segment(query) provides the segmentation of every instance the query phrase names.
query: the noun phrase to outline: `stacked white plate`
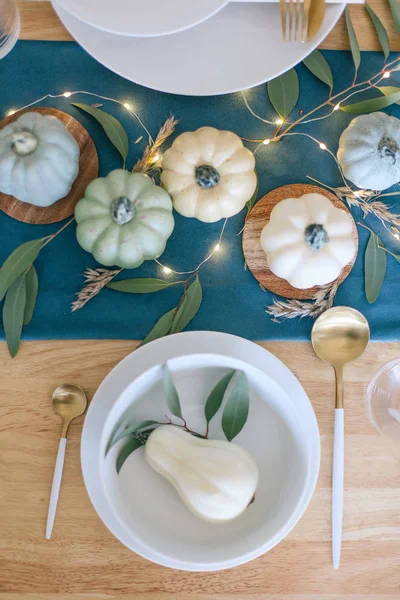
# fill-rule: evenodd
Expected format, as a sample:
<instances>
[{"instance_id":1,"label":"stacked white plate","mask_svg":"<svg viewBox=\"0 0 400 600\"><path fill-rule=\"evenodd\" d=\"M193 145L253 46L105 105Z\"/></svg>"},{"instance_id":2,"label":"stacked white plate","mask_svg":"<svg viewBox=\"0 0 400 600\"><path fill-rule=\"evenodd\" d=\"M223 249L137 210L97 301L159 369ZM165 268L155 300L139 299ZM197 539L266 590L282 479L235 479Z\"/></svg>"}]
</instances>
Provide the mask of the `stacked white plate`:
<instances>
[{"instance_id":1,"label":"stacked white plate","mask_svg":"<svg viewBox=\"0 0 400 600\"><path fill-rule=\"evenodd\" d=\"M72 35L94 58L113 71L132 81L153 89L182 95L217 95L246 89L274 78L298 63L321 43L337 21L344 8L344 4L328 3L323 24L317 35L309 42L304 44L283 42L282 38L279 5L278 0L247 2L230 2L226 0L176 0L169 2L162 0L95 0L53 0L53 5L58 15Z\"/></svg>"},{"instance_id":2,"label":"stacked white plate","mask_svg":"<svg viewBox=\"0 0 400 600\"><path fill-rule=\"evenodd\" d=\"M249 341L227 334L211 332L189 332L166 337L139 348L117 365L100 386L90 405L83 430L81 452L82 468L86 487L94 507L102 520L115 536L130 549L161 565L191 571L210 571L230 568L256 558L273 547L289 533L304 512L313 494L319 471L320 445L318 426L312 406L300 383L284 364L269 352ZM105 457L105 449L111 433L119 423L130 424L147 419L164 420L166 408L162 382L164 365L167 361L181 400L182 412L192 430L203 431L205 427L204 412L205 399L219 379L229 370L239 369L245 372L249 383L250 407L247 423L234 441L252 454L258 465L260 477L255 500L241 516L229 523L219 524L204 522L189 511L171 485L147 464L142 447L127 458L119 474L116 473L116 458L124 442L118 442ZM211 422L210 437L223 439L221 416L216 415Z\"/></svg>"}]
</instances>

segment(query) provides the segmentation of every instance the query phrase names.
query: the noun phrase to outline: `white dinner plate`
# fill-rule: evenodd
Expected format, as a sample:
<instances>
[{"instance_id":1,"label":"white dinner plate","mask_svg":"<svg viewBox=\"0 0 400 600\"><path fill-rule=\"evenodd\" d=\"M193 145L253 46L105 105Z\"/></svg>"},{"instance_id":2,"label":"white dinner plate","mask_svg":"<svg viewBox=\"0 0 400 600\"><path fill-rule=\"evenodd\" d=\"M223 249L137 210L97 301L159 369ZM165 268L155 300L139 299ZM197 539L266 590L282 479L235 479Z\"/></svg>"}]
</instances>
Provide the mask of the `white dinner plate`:
<instances>
[{"instance_id":1,"label":"white dinner plate","mask_svg":"<svg viewBox=\"0 0 400 600\"><path fill-rule=\"evenodd\" d=\"M113 369L98 389L90 405L83 429L81 452L82 467L85 484L92 503L102 520L115 536L130 549L155 562L178 569L204 571L228 568L252 559L269 549L287 534L303 513L313 493L318 476L320 452L318 425L310 401L296 378L283 363L267 351L253 343L233 335L211 332L189 332L166 337L144 346L129 355ZM104 447L112 428L127 409L134 418L153 418L160 409L156 388L160 383L160 364L170 360L172 370L177 372L177 386L189 374L193 378L193 354L208 355L203 360L203 367L211 368L204 361L211 360L215 372L208 373L207 379L217 378L222 369L241 365L248 375L254 399L253 413L237 441L255 454L261 470L270 468L268 459L262 459L262 445L254 445L251 433L258 441L262 439L257 423L264 424L265 432L272 439L276 431L275 448L292 440L292 449L297 447L296 454L306 457L299 461L298 470L304 469L304 476L292 481L288 504L270 530L266 520L265 529L258 537L256 533L264 502L267 516L268 502L276 505L276 497L262 487L253 511L233 522L233 530L226 526L222 539L226 542L231 539L232 552L227 551L228 543L221 543L221 552L209 550L209 560L205 559L204 549L216 531L201 523L180 505L176 496L164 481L151 474L140 453L129 457L119 476L115 474L113 454L104 461ZM138 493L132 514L126 504L126 496L132 493L127 483L131 469L138 469L136 480L148 485L149 498L161 494L166 502L174 522L176 510L193 535L199 526L203 533L199 539L199 545L190 545L186 537L176 536L176 543L169 551L165 539L166 532L153 536L148 526L152 519L146 517L145 489ZM201 425L201 404L196 396L195 404L187 407L195 429ZM248 544L234 544L241 527L246 531L254 531L254 538L249 534ZM149 389L156 398L154 407L148 400ZM155 522L162 521L162 510L154 513ZM204 395L205 391L197 381L196 394ZM183 551L185 547L191 549L185 558ZM269 417L271 424L270 429L265 425ZM259 480L265 482L265 472ZM282 480L277 486L278 490L283 485ZM274 470L279 478L279 467ZM282 447L277 456L284 453ZM214 425L218 430L218 419Z\"/></svg>"},{"instance_id":2,"label":"white dinner plate","mask_svg":"<svg viewBox=\"0 0 400 600\"><path fill-rule=\"evenodd\" d=\"M218 12L230 0L174 0L170 2L163 0L94 0L59 0L59 4L72 15L89 24L102 30L118 34L137 36L156 36L174 33L196 25Z\"/></svg>"},{"instance_id":3,"label":"white dinner plate","mask_svg":"<svg viewBox=\"0 0 400 600\"><path fill-rule=\"evenodd\" d=\"M320 44L338 20L344 8L345 4L327 4L324 22L319 32L310 42L303 44L282 42L279 5L270 3L231 3L202 24L172 35L148 38L128 37L102 31L87 24L73 16L53 0L54 8L70 33L87 52L108 68L129 80L156 90L184 95L217 95L247 89L274 78L297 64Z\"/></svg>"}]
</instances>

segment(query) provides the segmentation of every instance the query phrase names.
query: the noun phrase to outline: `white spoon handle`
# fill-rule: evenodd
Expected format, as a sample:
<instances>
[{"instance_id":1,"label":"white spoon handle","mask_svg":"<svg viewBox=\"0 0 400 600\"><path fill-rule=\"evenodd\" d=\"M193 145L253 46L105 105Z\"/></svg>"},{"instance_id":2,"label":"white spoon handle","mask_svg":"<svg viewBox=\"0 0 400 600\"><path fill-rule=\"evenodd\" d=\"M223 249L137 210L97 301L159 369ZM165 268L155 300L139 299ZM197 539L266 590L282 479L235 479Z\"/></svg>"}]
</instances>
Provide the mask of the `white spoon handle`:
<instances>
[{"instance_id":1,"label":"white spoon handle","mask_svg":"<svg viewBox=\"0 0 400 600\"><path fill-rule=\"evenodd\" d=\"M46 539L50 539L54 523L58 500L62 476L64 461L67 439L63 436L60 440L52 483L52 486L49 504L46 531Z\"/></svg>"},{"instance_id":2,"label":"white spoon handle","mask_svg":"<svg viewBox=\"0 0 400 600\"><path fill-rule=\"evenodd\" d=\"M332 490L332 555L333 565L335 569L339 568L340 562L342 532L343 510L344 476L344 408L335 408L334 438L333 461Z\"/></svg>"}]
</instances>

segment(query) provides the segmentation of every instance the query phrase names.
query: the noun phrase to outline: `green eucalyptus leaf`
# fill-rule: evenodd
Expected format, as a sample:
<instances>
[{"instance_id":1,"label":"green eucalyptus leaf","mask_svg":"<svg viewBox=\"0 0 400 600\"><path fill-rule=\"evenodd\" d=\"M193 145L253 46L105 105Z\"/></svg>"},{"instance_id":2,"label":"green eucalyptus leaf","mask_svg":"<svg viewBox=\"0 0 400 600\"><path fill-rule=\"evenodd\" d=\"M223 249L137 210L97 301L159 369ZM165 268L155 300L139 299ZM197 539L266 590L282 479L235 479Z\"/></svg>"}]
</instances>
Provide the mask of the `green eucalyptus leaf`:
<instances>
[{"instance_id":1,"label":"green eucalyptus leaf","mask_svg":"<svg viewBox=\"0 0 400 600\"><path fill-rule=\"evenodd\" d=\"M299 95L299 83L297 74L294 67L282 75L272 80L267 83L267 90L270 102L281 118L284 119L289 115L297 103Z\"/></svg>"},{"instance_id":2,"label":"green eucalyptus leaf","mask_svg":"<svg viewBox=\"0 0 400 600\"><path fill-rule=\"evenodd\" d=\"M185 328L198 312L202 301L202 288L197 274L195 279L186 292L179 304L175 315L173 321L170 331L171 334L180 332Z\"/></svg>"},{"instance_id":3,"label":"green eucalyptus leaf","mask_svg":"<svg viewBox=\"0 0 400 600\"><path fill-rule=\"evenodd\" d=\"M116 463L116 467L117 473L119 473L124 463L129 456L136 450L144 445L146 441L145 439L131 438L122 448L119 453L117 459Z\"/></svg>"},{"instance_id":4,"label":"green eucalyptus leaf","mask_svg":"<svg viewBox=\"0 0 400 600\"><path fill-rule=\"evenodd\" d=\"M175 315L177 311L177 307L176 307L164 314L156 323L152 329L143 341L142 345L165 336L169 334L174 320Z\"/></svg>"},{"instance_id":5,"label":"green eucalyptus leaf","mask_svg":"<svg viewBox=\"0 0 400 600\"><path fill-rule=\"evenodd\" d=\"M11 285L7 291L3 309L3 325L7 344L10 355L13 359L18 352L21 338L26 300L26 286L25 273L22 273Z\"/></svg>"},{"instance_id":6,"label":"green eucalyptus leaf","mask_svg":"<svg viewBox=\"0 0 400 600\"><path fill-rule=\"evenodd\" d=\"M125 279L110 283L105 287L123 292L132 293L151 293L163 290L176 284L174 282L170 282L155 278L131 278L129 279Z\"/></svg>"},{"instance_id":7,"label":"green eucalyptus leaf","mask_svg":"<svg viewBox=\"0 0 400 600\"><path fill-rule=\"evenodd\" d=\"M378 297L385 277L386 269L386 253L381 247L382 243L378 237L374 232L370 232L370 236L366 248L364 262L365 288L365 292L368 303L374 303Z\"/></svg>"},{"instance_id":8,"label":"green eucalyptus leaf","mask_svg":"<svg viewBox=\"0 0 400 600\"><path fill-rule=\"evenodd\" d=\"M252 197L246 202L246 206L249 213L250 212L252 208L253 208L257 201L259 189L259 182L257 177L257 181L255 190Z\"/></svg>"},{"instance_id":9,"label":"green eucalyptus leaf","mask_svg":"<svg viewBox=\"0 0 400 600\"><path fill-rule=\"evenodd\" d=\"M168 407L171 413L177 417L182 418L182 415L180 403L179 396L174 384L172 376L170 372L167 363L164 366L164 390Z\"/></svg>"},{"instance_id":10,"label":"green eucalyptus leaf","mask_svg":"<svg viewBox=\"0 0 400 600\"><path fill-rule=\"evenodd\" d=\"M143 430L145 430L145 433L150 432L161 423L157 422L159 421L148 420L139 422L132 426L127 428L113 436L111 436L107 445L105 454L119 441L124 438L128 436L135 437L135 434L142 434Z\"/></svg>"},{"instance_id":11,"label":"green eucalyptus leaf","mask_svg":"<svg viewBox=\"0 0 400 600\"><path fill-rule=\"evenodd\" d=\"M249 408L249 397L248 382L246 374L239 370L236 375L236 381L230 393L224 408L222 418L222 429L228 441L232 441L240 432L245 424L248 416Z\"/></svg>"},{"instance_id":12,"label":"green eucalyptus leaf","mask_svg":"<svg viewBox=\"0 0 400 600\"><path fill-rule=\"evenodd\" d=\"M341 110L350 114L357 114L368 113L383 109L399 101L400 99L400 89L395 93L393 93L387 96L382 96L362 101L349 105L344 106L340 105Z\"/></svg>"},{"instance_id":13,"label":"green eucalyptus leaf","mask_svg":"<svg viewBox=\"0 0 400 600\"><path fill-rule=\"evenodd\" d=\"M325 58L319 50L315 50L303 60L303 63L311 73L321 81L327 85L332 91L333 85L333 77L331 69L328 63Z\"/></svg>"},{"instance_id":14,"label":"green eucalyptus leaf","mask_svg":"<svg viewBox=\"0 0 400 600\"><path fill-rule=\"evenodd\" d=\"M78 103L72 103L73 105L86 112L96 119L103 128L107 136L111 142L118 151L122 157L125 165L128 156L129 148L128 137L126 132L120 122L116 118L100 109L86 104Z\"/></svg>"},{"instance_id":15,"label":"green eucalyptus leaf","mask_svg":"<svg viewBox=\"0 0 400 600\"><path fill-rule=\"evenodd\" d=\"M39 284L36 270L33 263L26 273L25 277L26 285L26 302L24 314L24 318L23 325L28 325L32 319L37 298Z\"/></svg>"},{"instance_id":16,"label":"green eucalyptus leaf","mask_svg":"<svg viewBox=\"0 0 400 600\"><path fill-rule=\"evenodd\" d=\"M4 263L0 271L0 301L3 299L6 292L9 287L33 262L37 257L43 245L45 238L41 238L27 242L16 248L8 257Z\"/></svg>"},{"instance_id":17,"label":"green eucalyptus leaf","mask_svg":"<svg viewBox=\"0 0 400 600\"><path fill-rule=\"evenodd\" d=\"M351 19L350 12L347 5L345 11L345 17L347 30L349 38L351 51L355 69L355 77L357 76L357 72L360 65L361 59L360 50L358 42L354 28Z\"/></svg>"},{"instance_id":18,"label":"green eucalyptus leaf","mask_svg":"<svg viewBox=\"0 0 400 600\"><path fill-rule=\"evenodd\" d=\"M395 93L400 92L400 87L390 86L379 86L378 89L386 96L390 96L390 95ZM400 104L400 100L395 103Z\"/></svg>"},{"instance_id":19,"label":"green eucalyptus leaf","mask_svg":"<svg viewBox=\"0 0 400 600\"><path fill-rule=\"evenodd\" d=\"M400 4L398 0L389 0L389 2L392 14L393 19L397 32L400 33Z\"/></svg>"},{"instance_id":20,"label":"green eucalyptus leaf","mask_svg":"<svg viewBox=\"0 0 400 600\"><path fill-rule=\"evenodd\" d=\"M390 51L390 44L388 35L384 26L379 18L370 6L366 2L365 6L375 28L382 50L386 59L388 58Z\"/></svg>"},{"instance_id":21,"label":"green eucalyptus leaf","mask_svg":"<svg viewBox=\"0 0 400 600\"><path fill-rule=\"evenodd\" d=\"M218 411L223 401L226 391L235 371L231 371L224 376L215 386L209 395L206 402L205 409L205 416L207 424L208 424Z\"/></svg>"}]
</instances>

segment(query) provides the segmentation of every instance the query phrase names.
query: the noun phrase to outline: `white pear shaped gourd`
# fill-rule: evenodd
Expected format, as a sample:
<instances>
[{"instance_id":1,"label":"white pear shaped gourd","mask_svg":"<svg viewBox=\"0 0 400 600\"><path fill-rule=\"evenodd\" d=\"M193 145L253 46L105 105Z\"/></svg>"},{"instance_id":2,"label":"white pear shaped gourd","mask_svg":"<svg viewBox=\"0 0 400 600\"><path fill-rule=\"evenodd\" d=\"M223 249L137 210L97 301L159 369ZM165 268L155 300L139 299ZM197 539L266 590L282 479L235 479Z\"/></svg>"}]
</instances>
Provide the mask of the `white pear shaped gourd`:
<instances>
[{"instance_id":1,"label":"white pear shaped gourd","mask_svg":"<svg viewBox=\"0 0 400 600\"><path fill-rule=\"evenodd\" d=\"M254 496L257 487L259 475L257 465L253 457L245 450L231 442L198 438L175 426L165 425L157 428L150 435L145 446L145 456L149 465L171 483L192 513L205 520L212 522L225 522L234 519L244 512Z\"/></svg>"}]
</instances>

